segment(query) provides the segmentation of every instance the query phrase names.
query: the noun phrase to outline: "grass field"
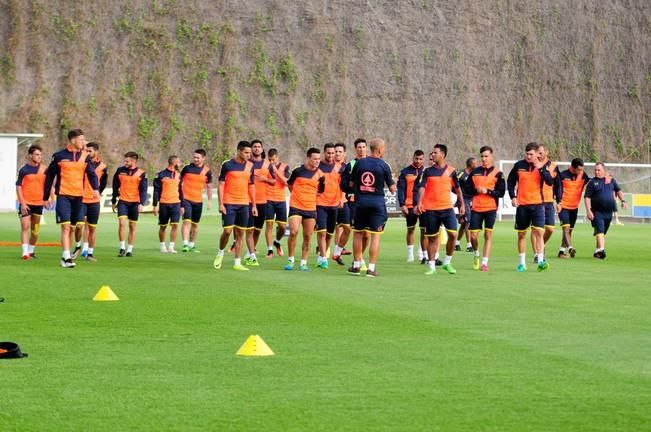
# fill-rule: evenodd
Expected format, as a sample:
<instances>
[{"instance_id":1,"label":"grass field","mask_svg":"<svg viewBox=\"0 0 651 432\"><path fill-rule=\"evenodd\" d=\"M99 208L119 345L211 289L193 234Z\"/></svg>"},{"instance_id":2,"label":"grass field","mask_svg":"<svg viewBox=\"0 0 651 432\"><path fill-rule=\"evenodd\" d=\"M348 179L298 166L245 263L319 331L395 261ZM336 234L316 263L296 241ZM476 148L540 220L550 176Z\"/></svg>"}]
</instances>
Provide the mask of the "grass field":
<instances>
[{"instance_id":1,"label":"grass field","mask_svg":"<svg viewBox=\"0 0 651 432\"><path fill-rule=\"evenodd\" d=\"M498 224L490 273L471 271L471 255L463 251L453 258L458 275L423 276L423 266L404 263L403 221L389 221L376 279L351 277L340 267L306 273L282 271L284 260L278 257L245 274L231 271L232 256L227 256L223 270L211 269L220 225L216 216L205 217L198 244L203 254L160 255L153 215L143 215L133 259L117 258L116 221L110 214L100 221L97 263L80 262L75 270L58 267L58 248L40 248L38 261L21 262L19 247L0 247L0 313L0 340L17 341L30 358L1 361L0 431L13 430L269 430L532 431L651 431L651 296L649 288L649 224L614 227L608 236L607 261L593 260L591 229L580 224L576 231L577 259L564 261L554 258L560 236L556 232L549 246L551 269L547 272L516 273L515 235L510 222ZM259 334L277 354L266 358L237 358L235 352L250 334ZM18 240L18 222L15 215L0 215L0 240ZM120 302L94 302L90 300L101 285L109 285L120 298ZM42 241L57 241L58 233L51 216L42 230Z\"/></svg>"}]
</instances>

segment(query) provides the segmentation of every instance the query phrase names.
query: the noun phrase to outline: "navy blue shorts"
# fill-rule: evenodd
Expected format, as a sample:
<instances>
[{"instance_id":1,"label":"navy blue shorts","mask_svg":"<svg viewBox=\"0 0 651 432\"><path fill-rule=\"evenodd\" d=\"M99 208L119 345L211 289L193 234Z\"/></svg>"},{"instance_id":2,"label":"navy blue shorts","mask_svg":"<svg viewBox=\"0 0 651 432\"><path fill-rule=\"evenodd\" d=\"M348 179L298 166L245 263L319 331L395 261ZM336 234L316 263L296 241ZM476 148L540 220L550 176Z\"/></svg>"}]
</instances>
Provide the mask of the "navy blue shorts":
<instances>
[{"instance_id":1,"label":"navy blue shorts","mask_svg":"<svg viewBox=\"0 0 651 432\"><path fill-rule=\"evenodd\" d=\"M338 209L337 216L337 225L346 225L350 226L351 222L351 216L350 207L348 202L344 203L343 207Z\"/></svg>"},{"instance_id":2,"label":"navy blue shorts","mask_svg":"<svg viewBox=\"0 0 651 432\"><path fill-rule=\"evenodd\" d=\"M578 213L578 209L566 209L562 208L558 215L559 217L561 227L569 226L570 228L574 228L577 219Z\"/></svg>"},{"instance_id":3,"label":"navy blue shorts","mask_svg":"<svg viewBox=\"0 0 651 432\"><path fill-rule=\"evenodd\" d=\"M445 227L447 231L457 231L458 227L455 211L451 208L444 210L429 210L424 213L425 231L425 235L430 237L438 234L440 230L441 224Z\"/></svg>"},{"instance_id":4,"label":"navy blue shorts","mask_svg":"<svg viewBox=\"0 0 651 432\"><path fill-rule=\"evenodd\" d=\"M136 202L137 203L129 202L125 202L120 200L117 207L118 213L118 218L128 218L128 220L133 222L137 222L139 217L139 213L138 208L140 204Z\"/></svg>"},{"instance_id":5,"label":"navy blue shorts","mask_svg":"<svg viewBox=\"0 0 651 432\"><path fill-rule=\"evenodd\" d=\"M21 218L30 216L41 216L43 213L43 206L29 205L28 203L27 208L27 212L26 214L22 214L20 208L18 210L18 216Z\"/></svg>"},{"instance_id":6,"label":"navy blue shorts","mask_svg":"<svg viewBox=\"0 0 651 432\"><path fill-rule=\"evenodd\" d=\"M82 203L80 214L80 221L84 221L89 225L96 226L98 223L100 212L100 202L94 203Z\"/></svg>"},{"instance_id":7,"label":"navy blue shorts","mask_svg":"<svg viewBox=\"0 0 651 432\"><path fill-rule=\"evenodd\" d=\"M310 211L298 209L290 206L288 219L289 218L290 219L294 217L299 217L303 219L315 219L316 221L317 215L316 209L315 211Z\"/></svg>"},{"instance_id":8,"label":"navy blue shorts","mask_svg":"<svg viewBox=\"0 0 651 432\"><path fill-rule=\"evenodd\" d=\"M544 226L548 226L553 228L555 224L555 216L556 208L555 210L555 205L552 201L552 203L545 203L543 204L544 208L545 216Z\"/></svg>"},{"instance_id":9,"label":"navy blue shorts","mask_svg":"<svg viewBox=\"0 0 651 432\"><path fill-rule=\"evenodd\" d=\"M373 233L382 233L388 217L386 209L386 205L384 203L376 205L363 205L357 204L354 206L355 212L353 219L353 227L355 231L367 231Z\"/></svg>"},{"instance_id":10,"label":"navy blue shorts","mask_svg":"<svg viewBox=\"0 0 651 432\"><path fill-rule=\"evenodd\" d=\"M274 219L278 223L287 223L287 205L286 201L269 201L270 215L269 219Z\"/></svg>"},{"instance_id":11,"label":"navy blue shorts","mask_svg":"<svg viewBox=\"0 0 651 432\"><path fill-rule=\"evenodd\" d=\"M419 229L423 231L425 230L426 222L426 217L424 213L419 215L418 216Z\"/></svg>"},{"instance_id":12,"label":"navy blue shorts","mask_svg":"<svg viewBox=\"0 0 651 432\"><path fill-rule=\"evenodd\" d=\"M354 202L349 202L348 204L349 208L350 218L350 225L353 226L354 226L354 222L356 207L356 203Z\"/></svg>"},{"instance_id":13,"label":"navy blue shorts","mask_svg":"<svg viewBox=\"0 0 651 432\"><path fill-rule=\"evenodd\" d=\"M203 204L201 203L197 203L187 200L183 200L181 204L184 210L183 219L185 221L190 221L195 224L198 224L201 220Z\"/></svg>"},{"instance_id":14,"label":"navy blue shorts","mask_svg":"<svg viewBox=\"0 0 651 432\"><path fill-rule=\"evenodd\" d=\"M82 197L74 197L63 195L58 195L56 202L56 224L63 224L68 223L72 226L75 226L80 220L79 215L80 217L82 202Z\"/></svg>"},{"instance_id":15,"label":"navy blue shorts","mask_svg":"<svg viewBox=\"0 0 651 432\"><path fill-rule=\"evenodd\" d=\"M169 224L178 224L180 220L180 203L167 204L159 203L159 226L166 226Z\"/></svg>"},{"instance_id":16,"label":"navy blue shorts","mask_svg":"<svg viewBox=\"0 0 651 432\"><path fill-rule=\"evenodd\" d=\"M414 209L412 208L408 208L408 214L404 216L406 220L406 224L407 228L415 228L415 227L419 220L419 216L414 213Z\"/></svg>"},{"instance_id":17,"label":"navy blue shorts","mask_svg":"<svg viewBox=\"0 0 651 432\"><path fill-rule=\"evenodd\" d=\"M247 229L249 219L250 215L250 208L248 204L242 205L237 205L225 204L226 214L222 214L222 222L223 228L229 228L236 227L242 229Z\"/></svg>"},{"instance_id":18,"label":"navy blue shorts","mask_svg":"<svg viewBox=\"0 0 651 432\"><path fill-rule=\"evenodd\" d=\"M521 205L516 208L515 225L515 230L520 231L526 231L531 227L543 229L545 224L545 212L543 204L535 204L531 205Z\"/></svg>"},{"instance_id":19,"label":"navy blue shorts","mask_svg":"<svg viewBox=\"0 0 651 432\"><path fill-rule=\"evenodd\" d=\"M334 234L337 224L337 217L339 208L336 206L317 206L317 217L316 228L317 232L324 231L330 234Z\"/></svg>"},{"instance_id":20,"label":"navy blue shorts","mask_svg":"<svg viewBox=\"0 0 651 432\"><path fill-rule=\"evenodd\" d=\"M251 211L248 222L247 228L253 228L257 230L262 230L266 220L273 220L273 217L271 213L271 209L268 203L264 203L260 204L256 204L255 203L258 215L257 216L253 216Z\"/></svg>"},{"instance_id":21,"label":"navy blue shorts","mask_svg":"<svg viewBox=\"0 0 651 432\"><path fill-rule=\"evenodd\" d=\"M469 231L481 231L482 225L486 231L492 231L494 227L496 221L497 215L497 210L482 212L473 211L471 215L470 220Z\"/></svg>"},{"instance_id":22,"label":"navy blue shorts","mask_svg":"<svg viewBox=\"0 0 651 432\"><path fill-rule=\"evenodd\" d=\"M471 220L472 208L472 197L463 197L465 213L462 218L462 215L457 215L459 222L463 219L466 221L470 221Z\"/></svg>"},{"instance_id":23,"label":"navy blue shorts","mask_svg":"<svg viewBox=\"0 0 651 432\"><path fill-rule=\"evenodd\" d=\"M608 232L612 219L612 211L607 212L601 211L593 211L594 217L592 221L592 226L594 229L594 235L603 234L604 236Z\"/></svg>"}]
</instances>

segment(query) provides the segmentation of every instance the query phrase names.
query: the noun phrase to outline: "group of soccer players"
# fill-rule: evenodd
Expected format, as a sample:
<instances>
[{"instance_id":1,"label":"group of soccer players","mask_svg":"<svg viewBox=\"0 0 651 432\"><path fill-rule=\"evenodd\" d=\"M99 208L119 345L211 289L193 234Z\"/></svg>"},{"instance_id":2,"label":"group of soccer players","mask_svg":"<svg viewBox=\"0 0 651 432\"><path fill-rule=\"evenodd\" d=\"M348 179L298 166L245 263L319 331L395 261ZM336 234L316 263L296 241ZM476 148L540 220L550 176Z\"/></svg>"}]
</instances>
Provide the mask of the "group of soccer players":
<instances>
[{"instance_id":1,"label":"group of soccer players","mask_svg":"<svg viewBox=\"0 0 651 432\"><path fill-rule=\"evenodd\" d=\"M333 260L341 266L352 231L353 262L348 271L352 275L378 276L376 266L382 233L388 216L384 199L385 187L397 194L398 202L407 225L407 262L413 262L416 223L420 226L418 259L427 266L426 276L435 274L437 265L450 274L457 273L451 262L454 252L460 250L459 238L465 233L468 241L467 250L473 253L473 269L487 271L499 201L507 191L516 210L515 221L519 259L517 271L526 272L526 234L530 227L534 260L540 272L549 267L545 254L545 245L552 235L557 213L563 230L559 258L575 257L576 251L572 244L572 233L583 193L588 218L592 223L596 239L595 258L606 258L605 237L611 221L616 196L626 208L623 192L601 163L596 163L595 176L591 179L585 174L583 161L575 158L567 170L562 171L549 159L545 145L530 142L525 148L525 158L514 165L507 178L494 164L493 149L485 145L480 150L480 165L468 157L465 170L458 172L447 163L448 147L437 143L429 155L429 165L425 165L425 154L421 149L414 152L411 164L403 169L395 182L389 165L383 160L387 145L379 137L368 142L361 138L355 141L355 158L346 162L346 144L325 144L323 149L309 148L303 164L293 170L280 160L277 149L270 149L266 155L261 140L239 142L235 157L223 163L219 174L218 197L223 229L213 267L220 270L232 234L233 270L244 271L260 265L255 249L264 229L267 248L266 257L285 256L280 241L289 227L286 270L309 271L308 258L314 233L317 239L317 267L328 269L331 244L334 240ZM74 129L68 133L69 145L54 154L47 169L41 162L42 150L35 144L28 149L28 161L20 170L16 186L21 224L22 257L25 261L34 258L42 207L51 205L56 194L56 219L61 228L62 267L74 267L77 256L94 262L95 232L100 213L100 196L107 184L108 167L101 160L98 143L87 143L82 130ZM182 168L179 156L169 156L167 166L154 178L153 211L159 220L160 253L176 253L175 245L179 223L182 217L183 252L198 252L195 244L203 207L203 191L207 194L210 210L212 173L205 163L206 151L197 148L190 164ZM137 221L147 199L146 172L138 166L139 154L128 151L113 177L112 209L118 213L119 257L133 257ZM447 232L447 243L441 246L441 226ZM296 258L299 233L302 238L298 267ZM484 230L484 248L479 249L479 233ZM445 256L439 261L439 250L443 246ZM289 191L289 210L286 203L287 187ZM368 248L368 265L363 257ZM168 244L166 240L168 225L170 229Z\"/></svg>"}]
</instances>

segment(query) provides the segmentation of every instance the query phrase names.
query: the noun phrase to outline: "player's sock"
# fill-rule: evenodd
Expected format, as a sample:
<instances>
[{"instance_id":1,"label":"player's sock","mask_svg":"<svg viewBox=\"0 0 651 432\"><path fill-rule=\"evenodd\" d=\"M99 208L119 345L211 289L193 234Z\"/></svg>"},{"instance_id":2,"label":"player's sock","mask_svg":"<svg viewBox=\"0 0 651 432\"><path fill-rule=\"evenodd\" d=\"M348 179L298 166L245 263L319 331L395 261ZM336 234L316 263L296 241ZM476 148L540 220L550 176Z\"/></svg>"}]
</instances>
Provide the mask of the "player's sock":
<instances>
[{"instance_id":1,"label":"player's sock","mask_svg":"<svg viewBox=\"0 0 651 432\"><path fill-rule=\"evenodd\" d=\"M172 249L174 249L175 245L175 242L170 242L169 244L169 248Z\"/></svg>"},{"instance_id":2,"label":"player's sock","mask_svg":"<svg viewBox=\"0 0 651 432\"><path fill-rule=\"evenodd\" d=\"M541 253L537 254L538 259L538 263L542 263L545 259L544 258L544 253Z\"/></svg>"},{"instance_id":3,"label":"player's sock","mask_svg":"<svg viewBox=\"0 0 651 432\"><path fill-rule=\"evenodd\" d=\"M474 250L474 256L479 257L480 255L480 254L479 250Z\"/></svg>"},{"instance_id":4,"label":"player's sock","mask_svg":"<svg viewBox=\"0 0 651 432\"><path fill-rule=\"evenodd\" d=\"M124 250L126 246L126 242L124 241L120 241L119 243L121 251L122 250Z\"/></svg>"},{"instance_id":5,"label":"player's sock","mask_svg":"<svg viewBox=\"0 0 651 432\"><path fill-rule=\"evenodd\" d=\"M34 245L28 244L28 250L29 254L34 254L36 245Z\"/></svg>"},{"instance_id":6,"label":"player's sock","mask_svg":"<svg viewBox=\"0 0 651 432\"><path fill-rule=\"evenodd\" d=\"M334 256L340 256L343 250L343 248L337 245L335 247Z\"/></svg>"},{"instance_id":7,"label":"player's sock","mask_svg":"<svg viewBox=\"0 0 651 432\"><path fill-rule=\"evenodd\" d=\"M133 245L127 245L127 249L126 252L128 253L132 253L133 251Z\"/></svg>"},{"instance_id":8,"label":"player's sock","mask_svg":"<svg viewBox=\"0 0 651 432\"><path fill-rule=\"evenodd\" d=\"M519 264L524 266L525 264L526 266L526 254L524 253L520 253L519 256Z\"/></svg>"},{"instance_id":9,"label":"player's sock","mask_svg":"<svg viewBox=\"0 0 651 432\"><path fill-rule=\"evenodd\" d=\"M185 240L184 238L183 242L184 246L188 246L189 248L189 244L188 240Z\"/></svg>"},{"instance_id":10,"label":"player's sock","mask_svg":"<svg viewBox=\"0 0 651 432\"><path fill-rule=\"evenodd\" d=\"M408 256L413 256L414 249L414 245L408 245L407 248L407 252Z\"/></svg>"},{"instance_id":11,"label":"player's sock","mask_svg":"<svg viewBox=\"0 0 651 432\"><path fill-rule=\"evenodd\" d=\"M439 252L436 252L434 258L436 260L438 260L440 255L439 256Z\"/></svg>"},{"instance_id":12,"label":"player's sock","mask_svg":"<svg viewBox=\"0 0 651 432\"><path fill-rule=\"evenodd\" d=\"M487 265L488 263L488 257L482 257L481 264L482 265Z\"/></svg>"},{"instance_id":13,"label":"player's sock","mask_svg":"<svg viewBox=\"0 0 651 432\"><path fill-rule=\"evenodd\" d=\"M273 246L268 246L268 252L273 252Z\"/></svg>"},{"instance_id":14,"label":"player's sock","mask_svg":"<svg viewBox=\"0 0 651 432\"><path fill-rule=\"evenodd\" d=\"M375 271L375 264L373 263L369 263L368 266L368 271L372 272Z\"/></svg>"},{"instance_id":15,"label":"player's sock","mask_svg":"<svg viewBox=\"0 0 651 432\"><path fill-rule=\"evenodd\" d=\"M428 253L427 251L423 251L422 253L422 257L421 260L423 259L427 259L428 261L429 256L428 258Z\"/></svg>"},{"instance_id":16,"label":"player's sock","mask_svg":"<svg viewBox=\"0 0 651 432\"><path fill-rule=\"evenodd\" d=\"M88 251L88 255L93 255L94 253L94 248L90 248L90 246L87 251Z\"/></svg>"},{"instance_id":17,"label":"player's sock","mask_svg":"<svg viewBox=\"0 0 651 432\"><path fill-rule=\"evenodd\" d=\"M353 261L353 268L359 268L361 267L360 262L361 261Z\"/></svg>"},{"instance_id":18,"label":"player's sock","mask_svg":"<svg viewBox=\"0 0 651 432\"><path fill-rule=\"evenodd\" d=\"M250 258L251 254L247 251L245 255L245 260Z\"/></svg>"},{"instance_id":19,"label":"player's sock","mask_svg":"<svg viewBox=\"0 0 651 432\"><path fill-rule=\"evenodd\" d=\"M563 247L559 247L559 252L565 253L565 250L567 250Z\"/></svg>"},{"instance_id":20,"label":"player's sock","mask_svg":"<svg viewBox=\"0 0 651 432\"><path fill-rule=\"evenodd\" d=\"M460 241L458 240L455 242L455 246L460 246Z\"/></svg>"},{"instance_id":21,"label":"player's sock","mask_svg":"<svg viewBox=\"0 0 651 432\"><path fill-rule=\"evenodd\" d=\"M291 257L288 257L288 262L292 263L292 265L295 261L295 259L292 255Z\"/></svg>"},{"instance_id":22,"label":"player's sock","mask_svg":"<svg viewBox=\"0 0 651 432\"><path fill-rule=\"evenodd\" d=\"M452 257L453 256L447 255L446 255L444 259L444 260L443 264L445 265L450 264Z\"/></svg>"},{"instance_id":23,"label":"player's sock","mask_svg":"<svg viewBox=\"0 0 651 432\"><path fill-rule=\"evenodd\" d=\"M254 260L258 260L257 259L255 252L254 253L248 254L250 259Z\"/></svg>"},{"instance_id":24,"label":"player's sock","mask_svg":"<svg viewBox=\"0 0 651 432\"><path fill-rule=\"evenodd\" d=\"M63 259L68 260L66 259L71 259L71 254L69 248L68 250L64 250L62 255Z\"/></svg>"},{"instance_id":25,"label":"player's sock","mask_svg":"<svg viewBox=\"0 0 651 432\"><path fill-rule=\"evenodd\" d=\"M89 244L88 242L84 242L82 247L82 251L85 252L87 252L89 248Z\"/></svg>"},{"instance_id":26,"label":"player's sock","mask_svg":"<svg viewBox=\"0 0 651 432\"><path fill-rule=\"evenodd\" d=\"M234 261L234 266L241 266L241 258L235 258Z\"/></svg>"},{"instance_id":27,"label":"player's sock","mask_svg":"<svg viewBox=\"0 0 651 432\"><path fill-rule=\"evenodd\" d=\"M75 248L81 248L81 242L75 242Z\"/></svg>"},{"instance_id":28,"label":"player's sock","mask_svg":"<svg viewBox=\"0 0 651 432\"><path fill-rule=\"evenodd\" d=\"M160 248L161 250L166 249L166 243L164 242L160 242Z\"/></svg>"},{"instance_id":29,"label":"player's sock","mask_svg":"<svg viewBox=\"0 0 651 432\"><path fill-rule=\"evenodd\" d=\"M29 254L29 245L27 244L22 244L22 255L25 256Z\"/></svg>"},{"instance_id":30,"label":"player's sock","mask_svg":"<svg viewBox=\"0 0 651 432\"><path fill-rule=\"evenodd\" d=\"M306 266L307 264L307 260L301 259L300 262L300 264L298 265L302 266Z\"/></svg>"},{"instance_id":31,"label":"player's sock","mask_svg":"<svg viewBox=\"0 0 651 432\"><path fill-rule=\"evenodd\" d=\"M472 248L472 246L471 242L467 242L467 248Z\"/></svg>"},{"instance_id":32,"label":"player's sock","mask_svg":"<svg viewBox=\"0 0 651 432\"><path fill-rule=\"evenodd\" d=\"M190 248L194 248L195 246L195 242L189 242L188 245Z\"/></svg>"},{"instance_id":33,"label":"player's sock","mask_svg":"<svg viewBox=\"0 0 651 432\"><path fill-rule=\"evenodd\" d=\"M225 251L223 250L225 249L219 249L217 255L220 256L224 256Z\"/></svg>"},{"instance_id":34,"label":"player's sock","mask_svg":"<svg viewBox=\"0 0 651 432\"><path fill-rule=\"evenodd\" d=\"M365 266L366 264L365 260L363 258L360 262L361 266Z\"/></svg>"}]
</instances>

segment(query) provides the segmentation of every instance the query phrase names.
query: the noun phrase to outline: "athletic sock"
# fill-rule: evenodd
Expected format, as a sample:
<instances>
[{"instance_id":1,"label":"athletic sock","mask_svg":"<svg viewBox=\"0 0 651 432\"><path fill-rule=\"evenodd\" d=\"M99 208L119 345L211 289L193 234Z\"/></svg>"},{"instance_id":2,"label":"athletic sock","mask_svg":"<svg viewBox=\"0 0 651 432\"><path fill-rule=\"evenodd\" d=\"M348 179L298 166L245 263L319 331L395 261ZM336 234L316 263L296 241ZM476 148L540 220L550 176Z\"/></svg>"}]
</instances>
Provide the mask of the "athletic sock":
<instances>
[{"instance_id":1,"label":"athletic sock","mask_svg":"<svg viewBox=\"0 0 651 432\"><path fill-rule=\"evenodd\" d=\"M472 248L472 243L471 242L467 242L467 248Z\"/></svg>"},{"instance_id":2,"label":"athletic sock","mask_svg":"<svg viewBox=\"0 0 651 432\"><path fill-rule=\"evenodd\" d=\"M481 261L481 265L487 265L488 263L488 257L483 257Z\"/></svg>"},{"instance_id":3,"label":"athletic sock","mask_svg":"<svg viewBox=\"0 0 651 432\"><path fill-rule=\"evenodd\" d=\"M94 251L94 248L90 248L89 246L88 251L88 255L93 255Z\"/></svg>"},{"instance_id":4,"label":"athletic sock","mask_svg":"<svg viewBox=\"0 0 651 432\"><path fill-rule=\"evenodd\" d=\"M67 259L66 260L71 258L70 250L64 250L62 255L63 259Z\"/></svg>"},{"instance_id":5,"label":"athletic sock","mask_svg":"<svg viewBox=\"0 0 651 432\"><path fill-rule=\"evenodd\" d=\"M520 253L519 256L519 264L524 266L526 262L526 254L524 253Z\"/></svg>"},{"instance_id":6,"label":"athletic sock","mask_svg":"<svg viewBox=\"0 0 651 432\"><path fill-rule=\"evenodd\" d=\"M434 258L436 260L438 260L440 255L439 256L439 252L436 252Z\"/></svg>"},{"instance_id":7,"label":"athletic sock","mask_svg":"<svg viewBox=\"0 0 651 432\"><path fill-rule=\"evenodd\" d=\"M120 249L124 250L126 246L125 247L126 243L125 241L120 241L119 244L120 245Z\"/></svg>"},{"instance_id":8,"label":"athletic sock","mask_svg":"<svg viewBox=\"0 0 651 432\"><path fill-rule=\"evenodd\" d=\"M538 259L538 263L540 263L544 261L545 260L544 258L544 254L542 253L538 254L537 255Z\"/></svg>"},{"instance_id":9,"label":"athletic sock","mask_svg":"<svg viewBox=\"0 0 651 432\"><path fill-rule=\"evenodd\" d=\"M453 256L447 255L446 255L444 259L444 265L450 264L452 257Z\"/></svg>"},{"instance_id":10,"label":"athletic sock","mask_svg":"<svg viewBox=\"0 0 651 432\"><path fill-rule=\"evenodd\" d=\"M189 242L187 240L183 240L184 247L185 246L189 246Z\"/></svg>"},{"instance_id":11,"label":"athletic sock","mask_svg":"<svg viewBox=\"0 0 651 432\"><path fill-rule=\"evenodd\" d=\"M169 248L172 249L174 249L175 245L175 242L170 242L169 244Z\"/></svg>"},{"instance_id":12,"label":"athletic sock","mask_svg":"<svg viewBox=\"0 0 651 432\"><path fill-rule=\"evenodd\" d=\"M217 255L220 256L224 256L224 249L219 249Z\"/></svg>"},{"instance_id":13,"label":"athletic sock","mask_svg":"<svg viewBox=\"0 0 651 432\"><path fill-rule=\"evenodd\" d=\"M249 258L253 260L257 260L257 258L255 252L250 254L249 253Z\"/></svg>"},{"instance_id":14,"label":"athletic sock","mask_svg":"<svg viewBox=\"0 0 651 432\"><path fill-rule=\"evenodd\" d=\"M37 246L29 244L28 247L28 251L31 255L32 254L35 252L35 247Z\"/></svg>"},{"instance_id":15,"label":"athletic sock","mask_svg":"<svg viewBox=\"0 0 651 432\"><path fill-rule=\"evenodd\" d=\"M191 248L195 247L195 242L190 242L189 241L188 246Z\"/></svg>"},{"instance_id":16,"label":"athletic sock","mask_svg":"<svg viewBox=\"0 0 651 432\"><path fill-rule=\"evenodd\" d=\"M80 248L81 246L81 242L75 242L75 248Z\"/></svg>"},{"instance_id":17,"label":"athletic sock","mask_svg":"<svg viewBox=\"0 0 651 432\"><path fill-rule=\"evenodd\" d=\"M164 242L160 242L160 248L162 249L166 249L166 243Z\"/></svg>"},{"instance_id":18,"label":"athletic sock","mask_svg":"<svg viewBox=\"0 0 651 432\"><path fill-rule=\"evenodd\" d=\"M336 256L340 256L343 250L343 248L337 245L335 246L334 255Z\"/></svg>"},{"instance_id":19,"label":"athletic sock","mask_svg":"<svg viewBox=\"0 0 651 432\"><path fill-rule=\"evenodd\" d=\"M474 250L474 255L475 257L479 257L480 255L480 254L479 250Z\"/></svg>"},{"instance_id":20,"label":"athletic sock","mask_svg":"<svg viewBox=\"0 0 651 432\"><path fill-rule=\"evenodd\" d=\"M434 269L436 268L435 261L428 261L428 266L430 269Z\"/></svg>"},{"instance_id":21,"label":"athletic sock","mask_svg":"<svg viewBox=\"0 0 651 432\"><path fill-rule=\"evenodd\" d=\"M27 244L22 244L22 255L24 256L29 254L29 245Z\"/></svg>"},{"instance_id":22,"label":"athletic sock","mask_svg":"<svg viewBox=\"0 0 651 432\"><path fill-rule=\"evenodd\" d=\"M241 258L235 258L234 261L234 266L240 266L241 264Z\"/></svg>"},{"instance_id":23,"label":"athletic sock","mask_svg":"<svg viewBox=\"0 0 651 432\"><path fill-rule=\"evenodd\" d=\"M83 251L88 251L89 247L89 243L88 242L84 242L82 248Z\"/></svg>"},{"instance_id":24,"label":"athletic sock","mask_svg":"<svg viewBox=\"0 0 651 432\"><path fill-rule=\"evenodd\" d=\"M565 249L566 250L564 247L560 247L559 250L559 252L565 253Z\"/></svg>"},{"instance_id":25,"label":"athletic sock","mask_svg":"<svg viewBox=\"0 0 651 432\"><path fill-rule=\"evenodd\" d=\"M353 268L355 268L359 269L361 267L360 262L361 261L353 261Z\"/></svg>"},{"instance_id":26,"label":"athletic sock","mask_svg":"<svg viewBox=\"0 0 651 432\"><path fill-rule=\"evenodd\" d=\"M307 264L307 260L301 259L300 262L300 266L306 266Z\"/></svg>"},{"instance_id":27,"label":"athletic sock","mask_svg":"<svg viewBox=\"0 0 651 432\"><path fill-rule=\"evenodd\" d=\"M133 251L133 245L127 245L127 252L130 253Z\"/></svg>"},{"instance_id":28,"label":"athletic sock","mask_svg":"<svg viewBox=\"0 0 651 432\"><path fill-rule=\"evenodd\" d=\"M273 252L273 246L268 246L268 252Z\"/></svg>"},{"instance_id":29,"label":"athletic sock","mask_svg":"<svg viewBox=\"0 0 651 432\"><path fill-rule=\"evenodd\" d=\"M428 259L428 255L427 251L423 251L422 254L421 260L422 259Z\"/></svg>"},{"instance_id":30,"label":"athletic sock","mask_svg":"<svg viewBox=\"0 0 651 432\"><path fill-rule=\"evenodd\" d=\"M414 249L414 245L408 245L407 248L407 252L409 256L413 256Z\"/></svg>"},{"instance_id":31,"label":"athletic sock","mask_svg":"<svg viewBox=\"0 0 651 432\"><path fill-rule=\"evenodd\" d=\"M293 264L294 262L295 264L295 259L292 255L291 257L288 257L288 261Z\"/></svg>"},{"instance_id":32,"label":"athletic sock","mask_svg":"<svg viewBox=\"0 0 651 432\"><path fill-rule=\"evenodd\" d=\"M458 240L455 242L455 246L460 246L460 241Z\"/></svg>"},{"instance_id":33,"label":"athletic sock","mask_svg":"<svg viewBox=\"0 0 651 432\"><path fill-rule=\"evenodd\" d=\"M372 272L375 271L375 264L373 263L369 263L368 266L368 271Z\"/></svg>"}]
</instances>

